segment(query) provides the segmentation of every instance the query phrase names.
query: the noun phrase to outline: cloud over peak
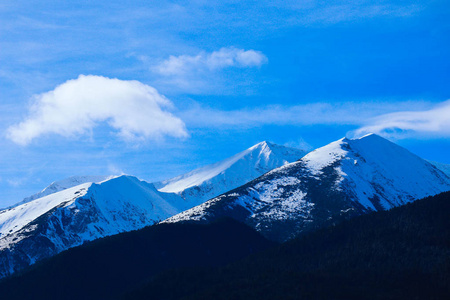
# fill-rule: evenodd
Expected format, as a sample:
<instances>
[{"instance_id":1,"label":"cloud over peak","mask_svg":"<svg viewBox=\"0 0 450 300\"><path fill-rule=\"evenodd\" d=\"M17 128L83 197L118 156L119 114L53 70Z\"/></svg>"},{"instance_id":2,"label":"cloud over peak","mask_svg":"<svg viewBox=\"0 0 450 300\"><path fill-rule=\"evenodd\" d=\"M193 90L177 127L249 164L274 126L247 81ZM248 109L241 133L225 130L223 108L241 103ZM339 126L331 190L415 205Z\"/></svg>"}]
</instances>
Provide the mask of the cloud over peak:
<instances>
[{"instance_id":1,"label":"cloud over peak","mask_svg":"<svg viewBox=\"0 0 450 300\"><path fill-rule=\"evenodd\" d=\"M389 102L369 102L313 103L290 106L284 106L276 105L246 109L224 111L195 105L191 110L181 112L181 118L191 127L216 127L237 128L254 127L266 125L277 125L281 126L288 125L300 126L321 125L344 125L358 127L347 135L351 137L359 137L373 132L386 137L396 138L419 137L450 138L450 100L439 103L435 103L419 101Z\"/></svg>"},{"instance_id":2,"label":"cloud over peak","mask_svg":"<svg viewBox=\"0 0 450 300\"><path fill-rule=\"evenodd\" d=\"M23 121L8 128L7 137L14 142L21 145L27 145L34 139L45 134L57 134L67 137L83 134L91 130L100 123L104 122L117 131L120 137L126 140L141 139L155 139L163 136L186 137L187 133L183 121L166 110L173 107L172 103L153 88L138 81L127 81L92 75L80 75L77 79L69 80L58 86L54 90L34 96L34 102L29 109L29 114Z\"/></svg>"},{"instance_id":3,"label":"cloud over peak","mask_svg":"<svg viewBox=\"0 0 450 300\"><path fill-rule=\"evenodd\" d=\"M417 111L403 111L385 114L372 119L364 126L352 133L357 136L363 135L370 132L377 133L386 136L393 136L398 138L409 134L433 136L438 137L450 137L450 100L447 100L436 105L430 109Z\"/></svg>"}]
</instances>

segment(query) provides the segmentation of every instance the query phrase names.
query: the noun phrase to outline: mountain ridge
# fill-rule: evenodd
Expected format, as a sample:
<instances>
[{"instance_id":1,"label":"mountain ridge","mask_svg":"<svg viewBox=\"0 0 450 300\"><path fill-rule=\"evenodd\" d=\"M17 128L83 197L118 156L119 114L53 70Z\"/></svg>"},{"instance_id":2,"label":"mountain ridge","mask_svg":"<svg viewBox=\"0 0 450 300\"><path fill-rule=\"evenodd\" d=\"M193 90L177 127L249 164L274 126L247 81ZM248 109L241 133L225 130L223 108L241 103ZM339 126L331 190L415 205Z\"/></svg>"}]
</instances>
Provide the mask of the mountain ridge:
<instances>
[{"instance_id":1,"label":"mountain ridge","mask_svg":"<svg viewBox=\"0 0 450 300\"><path fill-rule=\"evenodd\" d=\"M234 218L251 226L259 231L267 238L278 241L284 241L293 237L300 233L310 231L334 222L372 211L384 210L407 203L420 198L450 190L450 180L448 176L429 163L401 147L374 134L370 134L358 139L343 138L311 152L298 161L273 170L241 187L219 196L191 209L170 218L162 222L208 222L216 218L225 216Z\"/></svg>"},{"instance_id":2,"label":"mountain ridge","mask_svg":"<svg viewBox=\"0 0 450 300\"><path fill-rule=\"evenodd\" d=\"M98 183L86 183L51 194L9 209L0 211L0 267L0 277L8 275L34 262L58 253L69 248L77 246L92 240L126 231L139 229L156 223L172 215L191 207L185 200L175 194L161 193L151 184L131 176L123 175Z\"/></svg>"},{"instance_id":3,"label":"mountain ridge","mask_svg":"<svg viewBox=\"0 0 450 300\"><path fill-rule=\"evenodd\" d=\"M216 163L205 166L167 180L156 183L155 184L159 191L166 192L176 193L185 199L195 201L199 204L205 201L242 185L254 179L275 168L297 160L304 156L307 152L303 150L279 145L263 141L237 154Z\"/></svg>"},{"instance_id":4,"label":"mountain ridge","mask_svg":"<svg viewBox=\"0 0 450 300\"><path fill-rule=\"evenodd\" d=\"M99 183L103 181L117 177L116 175L86 175L84 176L73 176L60 180L54 181L49 185L39 192L25 198L21 201L10 206L6 207L0 210L9 209L20 205L52 194L70 188L86 183Z\"/></svg>"}]
</instances>

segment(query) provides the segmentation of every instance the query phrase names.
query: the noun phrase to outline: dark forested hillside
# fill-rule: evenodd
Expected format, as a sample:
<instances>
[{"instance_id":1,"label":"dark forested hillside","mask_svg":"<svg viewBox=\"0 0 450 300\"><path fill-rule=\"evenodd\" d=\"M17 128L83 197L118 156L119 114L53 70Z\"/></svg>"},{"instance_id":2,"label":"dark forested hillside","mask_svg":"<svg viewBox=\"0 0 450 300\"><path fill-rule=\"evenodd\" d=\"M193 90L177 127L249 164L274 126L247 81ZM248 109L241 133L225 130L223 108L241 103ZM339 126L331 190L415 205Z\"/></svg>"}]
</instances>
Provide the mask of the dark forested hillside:
<instances>
[{"instance_id":1,"label":"dark forested hillside","mask_svg":"<svg viewBox=\"0 0 450 300\"><path fill-rule=\"evenodd\" d=\"M208 225L188 224L164 224L104 239L64 252L53 258L40 263L18 275L0 282L0 299L223 299L428 299L450 299L450 191L387 211L369 214L300 237L278 246L269 242L247 227L228 219Z\"/></svg>"},{"instance_id":2,"label":"dark forested hillside","mask_svg":"<svg viewBox=\"0 0 450 300\"><path fill-rule=\"evenodd\" d=\"M229 219L224 219L209 225L189 224L164 224L148 227L141 230L118 235L95 241L83 246L71 249L45 261L38 263L27 270L0 281L0 299L10 300L15 299L53 299L57 300L76 299L112 299L162 271L172 268L216 266L225 264L274 245L245 225Z\"/></svg>"},{"instance_id":3,"label":"dark forested hillside","mask_svg":"<svg viewBox=\"0 0 450 300\"><path fill-rule=\"evenodd\" d=\"M128 295L124 299L381 299L450 299L450 192L448 192L387 211L363 216L294 240L226 267L211 269L179 270L164 273Z\"/></svg>"}]
</instances>

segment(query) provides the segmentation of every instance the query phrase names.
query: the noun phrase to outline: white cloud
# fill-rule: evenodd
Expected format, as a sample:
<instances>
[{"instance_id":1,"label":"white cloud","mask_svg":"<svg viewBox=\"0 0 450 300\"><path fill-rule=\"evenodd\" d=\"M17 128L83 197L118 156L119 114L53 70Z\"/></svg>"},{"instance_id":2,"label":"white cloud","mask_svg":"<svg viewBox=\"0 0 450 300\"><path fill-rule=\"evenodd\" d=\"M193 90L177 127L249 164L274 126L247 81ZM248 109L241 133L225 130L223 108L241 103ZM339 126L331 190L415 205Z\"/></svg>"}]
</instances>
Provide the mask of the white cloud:
<instances>
[{"instance_id":1,"label":"white cloud","mask_svg":"<svg viewBox=\"0 0 450 300\"><path fill-rule=\"evenodd\" d=\"M128 140L148 138L152 139L159 138L163 136L186 137L187 133L183 122L166 110L173 107L172 103L166 98L158 93L156 89L137 81L127 81L91 75L81 75L76 79L67 81L51 91L34 96L34 102L29 109L29 115L24 121L8 128L7 137L17 144L25 145L30 143L33 139L45 134L56 134L68 137L84 134L90 131L101 122L105 122L111 127L118 131L119 136Z\"/></svg>"},{"instance_id":2,"label":"white cloud","mask_svg":"<svg viewBox=\"0 0 450 300\"><path fill-rule=\"evenodd\" d=\"M403 111L381 115L372 119L364 126L352 133L356 136L360 136L371 132L380 134L385 136L389 136L399 138L412 135L422 135L438 137L450 137L450 99L436 105L431 109L416 111Z\"/></svg>"},{"instance_id":3,"label":"white cloud","mask_svg":"<svg viewBox=\"0 0 450 300\"><path fill-rule=\"evenodd\" d=\"M183 76L192 72L212 71L230 67L239 67L243 68L250 67L258 67L268 62L267 58L261 51L239 49L231 47L227 48L222 48L218 51L215 51L211 53L202 52L195 56L184 55L176 56L170 56L170 58L153 67L153 71L165 76Z\"/></svg>"}]
</instances>

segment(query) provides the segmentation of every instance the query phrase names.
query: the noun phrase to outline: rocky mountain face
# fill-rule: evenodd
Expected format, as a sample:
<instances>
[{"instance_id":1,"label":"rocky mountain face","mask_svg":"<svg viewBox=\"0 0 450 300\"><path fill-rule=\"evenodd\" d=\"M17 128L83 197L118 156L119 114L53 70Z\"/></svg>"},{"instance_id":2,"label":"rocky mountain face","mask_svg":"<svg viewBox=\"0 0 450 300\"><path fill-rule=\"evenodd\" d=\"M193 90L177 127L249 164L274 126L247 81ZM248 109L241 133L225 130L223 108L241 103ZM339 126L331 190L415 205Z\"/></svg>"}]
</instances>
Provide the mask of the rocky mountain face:
<instances>
[{"instance_id":1,"label":"rocky mountain face","mask_svg":"<svg viewBox=\"0 0 450 300\"><path fill-rule=\"evenodd\" d=\"M160 182L155 184L159 191L163 192L176 193L186 200L199 204L203 202L242 185L256 178L273 169L295 161L301 158L307 153L306 151L274 144L267 142L261 142L248 149L220 162L206 166L168 180Z\"/></svg>"},{"instance_id":2,"label":"rocky mountain face","mask_svg":"<svg viewBox=\"0 0 450 300\"><path fill-rule=\"evenodd\" d=\"M372 134L358 139L350 139L344 138L311 152L298 161L273 170L241 187L226 193L172 217L163 222L200 222L207 223L218 218L226 216L244 222L257 230L270 240L285 241L303 233L352 217L373 211L386 210L431 195L450 190L450 178L430 163L411 153L405 149L376 135Z\"/></svg>"},{"instance_id":3,"label":"rocky mountain face","mask_svg":"<svg viewBox=\"0 0 450 300\"><path fill-rule=\"evenodd\" d=\"M5 210L0 211L0 277L4 277L37 261L54 255L69 248L80 245L85 242L127 231L136 230L158 222L191 207L186 201L177 195L158 192L153 185L129 176L119 176L100 183L86 183L69 188Z\"/></svg>"}]
</instances>

